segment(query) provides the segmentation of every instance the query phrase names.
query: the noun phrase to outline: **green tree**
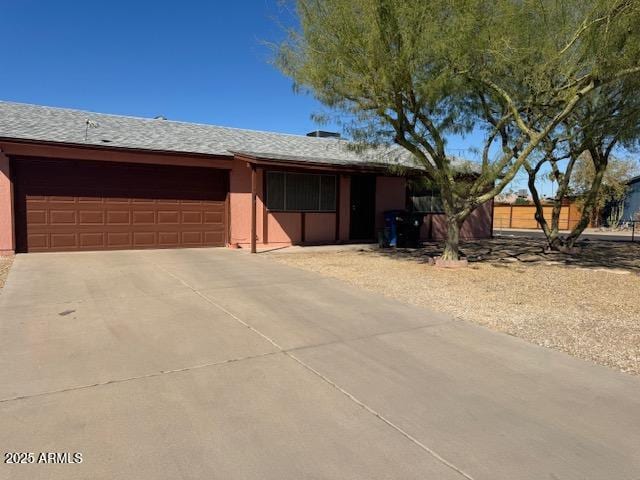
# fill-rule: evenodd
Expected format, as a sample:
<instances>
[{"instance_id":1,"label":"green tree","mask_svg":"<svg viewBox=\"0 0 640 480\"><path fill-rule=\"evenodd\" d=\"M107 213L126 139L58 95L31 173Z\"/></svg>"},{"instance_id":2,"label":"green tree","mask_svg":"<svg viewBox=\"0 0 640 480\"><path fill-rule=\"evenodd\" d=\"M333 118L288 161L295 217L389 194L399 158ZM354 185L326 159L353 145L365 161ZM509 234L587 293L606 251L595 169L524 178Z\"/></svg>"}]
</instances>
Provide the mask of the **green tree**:
<instances>
[{"instance_id":1,"label":"green tree","mask_svg":"<svg viewBox=\"0 0 640 480\"><path fill-rule=\"evenodd\" d=\"M594 223L600 223L600 217L605 207L619 204L623 201L628 190L628 181L640 173L640 165L636 159L628 157L622 158L611 156L603 176L600 188L596 197L590 220ZM577 162L571 183L573 191L577 194L583 203L590 192L593 180L598 175L590 154L586 152Z\"/></svg>"},{"instance_id":2,"label":"green tree","mask_svg":"<svg viewBox=\"0 0 640 480\"><path fill-rule=\"evenodd\" d=\"M515 199L514 204L515 205L530 205L530 203L528 199L519 197Z\"/></svg>"},{"instance_id":3,"label":"green tree","mask_svg":"<svg viewBox=\"0 0 640 480\"><path fill-rule=\"evenodd\" d=\"M582 99L605 84L640 71L639 7L637 0L429 0L299 0L295 3L300 26L291 30L288 40L278 46L277 65L294 80L295 87L311 91L319 100L346 119L346 129L362 144L378 146L396 144L407 150L440 191L449 228L443 258L459 259L459 228L474 209L500 192L511 180L537 146L575 109ZM447 152L447 135L470 132L475 126L487 134L474 175L461 175ZM544 119L530 115L533 106L545 105Z\"/></svg>"},{"instance_id":4,"label":"green tree","mask_svg":"<svg viewBox=\"0 0 640 480\"><path fill-rule=\"evenodd\" d=\"M624 195L625 183L632 169L632 162L613 159L612 154L616 147L621 146L631 149L635 147L640 139L640 98L636 93L640 85L636 78L626 78L621 81L611 83L602 87L577 107L542 143L540 148L524 165L528 175L528 183L536 209L536 219L545 235L550 249L557 250L571 249L583 231L608 201L619 199ZM559 231L560 209L570 193L579 194L581 202L581 218L564 238ZM535 184L543 166L550 167L550 176L559 185L552 199L552 210L549 219L545 213Z\"/></svg>"}]
</instances>

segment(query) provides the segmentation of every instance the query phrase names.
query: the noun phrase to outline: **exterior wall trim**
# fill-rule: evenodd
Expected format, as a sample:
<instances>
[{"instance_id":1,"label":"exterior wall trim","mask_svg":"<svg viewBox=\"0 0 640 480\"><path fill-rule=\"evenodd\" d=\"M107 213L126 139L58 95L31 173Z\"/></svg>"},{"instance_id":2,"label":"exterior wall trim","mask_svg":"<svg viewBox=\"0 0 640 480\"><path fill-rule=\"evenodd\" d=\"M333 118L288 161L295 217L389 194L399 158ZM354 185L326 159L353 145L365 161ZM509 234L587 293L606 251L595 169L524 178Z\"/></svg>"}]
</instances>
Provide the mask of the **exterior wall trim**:
<instances>
[{"instance_id":1,"label":"exterior wall trim","mask_svg":"<svg viewBox=\"0 0 640 480\"><path fill-rule=\"evenodd\" d=\"M170 152L159 152L116 148L98 148L91 146L29 142L0 141L0 148L7 156L28 156L42 158L120 162L185 166L207 167L223 169L232 169L232 157L219 157L202 155L182 154Z\"/></svg>"},{"instance_id":2,"label":"exterior wall trim","mask_svg":"<svg viewBox=\"0 0 640 480\"><path fill-rule=\"evenodd\" d=\"M0 148L0 256L11 255L15 254L15 225L14 196L13 175L11 171L11 162L9 157Z\"/></svg>"},{"instance_id":3,"label":"exterior wall trim","mask_svg":"<svg viewBox=\"0 0 640 480\"><path fill-rule=\"evenodd\" d=\"M267 168L274 171L279 170L295 172L314 170L322 170L328 172L359 173L371 173L379 175L391 175L386 167L381 166L379 167L367 165L366 166L348 165L339 165L323 163L318 163L299 161L300 162L290 161L281 161L269 159L263 159L256 157L249 156L245 154L235 154L234 157L239 160Z\"/></svg>"}]
</instances>

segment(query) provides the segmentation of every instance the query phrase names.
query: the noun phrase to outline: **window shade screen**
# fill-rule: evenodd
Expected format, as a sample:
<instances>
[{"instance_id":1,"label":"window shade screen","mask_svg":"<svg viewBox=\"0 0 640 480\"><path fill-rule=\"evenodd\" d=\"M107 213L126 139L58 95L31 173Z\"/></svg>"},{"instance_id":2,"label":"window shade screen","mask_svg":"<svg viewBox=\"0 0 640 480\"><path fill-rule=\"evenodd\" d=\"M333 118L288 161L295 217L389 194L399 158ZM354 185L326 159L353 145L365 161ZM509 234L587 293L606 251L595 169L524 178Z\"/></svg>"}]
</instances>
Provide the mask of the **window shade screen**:
<instances>
[{"instance_id":1,"label":"window shade screen","mask_svg":"<svg viewBox=\"0 0 640 480\"><path fill-rule=\"evenodd\" d=\"M286 174L286 196L285 209L291 211L307 211L320 210L320 189L319 176L315 175L297 174Z\"/></svg>"},{"instance_id":2,"label":"window shade screen","mask_svg":"<svg viewBox=\"0 0 640 480\"><path fill-rule=\"evenodd\" d=\"M322 175L320 178L320 209L327 211L332 211L336 209L336 189L337 187L336 176L330 175Z\"/></svg>"},{"instance_id":3,"label":"window shade screen","mask_svg":"<svg viewBox=\"0 0 640 480\"><path fill-rule=\"evenodd\" d=\"M267 172L266 188L267 206L270 210L283 211L304 211L308 212L319 211L334 211L336 207L336 175L305 174L278 172Z\"/></svg>"},{"instance_id":4,"label":"window shade screen","mask_svg":"<svg viewBox=\"0 0 640 480\"><path fill-rule=\"evenodd\" d=\"M267 205L269 209L276 210L285 210L285 174L276 172L268 172L267 175L266 187L267 193Z\"/></svg>"},{"instance_id":5,"label":"window shade screen","mask_svg":"<svg viewBox=\"0 0 640 480\"><path fill-rule=\"evenodd\" d=\"M438 213L443 212L442 201L439 196L429 195L422 196L412 196L411 199L414 211L422 213Z\"/></svg>"}]
</instances>

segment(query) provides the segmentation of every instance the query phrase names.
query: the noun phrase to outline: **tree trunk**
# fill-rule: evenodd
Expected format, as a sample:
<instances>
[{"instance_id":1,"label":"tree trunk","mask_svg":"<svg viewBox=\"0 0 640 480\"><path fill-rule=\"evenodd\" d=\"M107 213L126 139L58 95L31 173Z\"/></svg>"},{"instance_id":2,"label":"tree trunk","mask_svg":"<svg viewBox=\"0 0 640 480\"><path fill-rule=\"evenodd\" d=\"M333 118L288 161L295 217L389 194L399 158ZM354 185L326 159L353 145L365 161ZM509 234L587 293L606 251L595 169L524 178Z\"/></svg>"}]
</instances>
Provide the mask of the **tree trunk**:
<instances>
[{"instance_id":1,"label":"tree trunk","mask_svg":"<svg viewBox=\"0 0 640 480\"><path fill-rule=\"evenodd\" d=\"M548 234L545 232L547 239L549 249L555 251L562 250L565 245L565 241L560 235L559 228L560 218L563 200L565 196L564 192L561 196L554 198L552 209L551 227Z\"/></svg>"},{"instance_id":2,"label":"tree trunk","mask_svg":"<svg viewBox=\"0 0 640 480\"><path fill-rule=\"evenodd\" d=\"M525 166L528 174L528 185L536 211L534 215L536 220L537 221L546 237L549 248L552 248L552 244L558 236L558 232L550 229L545 217L543 207L535 182L539 168L543 164L539 164L538 168L532 169Z\"/></svg>"},{"instance_id":3,"label":"tree trunk","mask_svg":"<svg viewBox=\"0 0 640 480\"><path fill-rule=\"evenodd\" d=\"M559 222L563 199L565 198L574 161L577 157L573 158L567 169L553 201L553 208L550 228L544 216L543 207L535 185L537 170L527 169L529 176L529 186L536 209L535 216L546 237L549 250L568 252L574 247L577 240L587 226L595 211L599 192L608 163L608 155L595 148L589 150L594 164L595 174L588 193L585 199L580 220L568 235L563 238L559 233Z\"/></svg>"},{"instance_id":4,"label":"tree trunk","mask_svg":"<svg viewBox=\"0 0 640 480\"><path fill-rule=\"evenodd\" d=\"M535 182L541 164L535 169L531 169L527 168L527 172L529 176L528 181L528 185L532 198L536 210L534 216L545 236L547 241L547 248L550 250L558 250L562 245L562 240L559 234L559 218L562 199L564 193L559 191L554 199L551 223L550 227L544 214L544 209ZM559 203L557 196L561 195Z\"/></svg>"},{"instance_id":5,"label":"tree trunk","mask_svg":"<svg viewBox=\"0 0 640 480\"><path fill-rule=\"evenodd\" d=\"M445 241L445 247L442 255L442 259L456 261L460 260L459 246L460 234L460 224L456 218L447 215L447 237Z\"/></svg>"},{"instance_id":6,"label":"tree trunk","mask_svg":"<svg viewBox=\"0 0 640 480\"><path fill-rule=\"evenodd\" d=\"M560 236L560 219L563 202L567 196L571 177L573 169L579 157L575 150L571 151L571 156L564 173L561 173L558 167L558 160L553 157L553 149L549 150L545 159L551 166L555 177L558 182L558 188L552 202L551 223L550 227L544 213L544 209L535 184L538 172L546 161L541 161L533 168L525 166L528 176L528 185L536 208L535 217L547 239L547 246L549 250L556 251L565 251L567 247L566 239Z\"/></svg>"},{"instance_id":7,"label":"tree trunk","mask_svg":"<svg viewBox=\"0 0 640 480\"><path fill-rule=\"evenodd\" d=\"M566 238L564 243L566 248L573 248L577 240L589 223L595 209L598 197L606 169L608 165L608 157L604 156L597 152L597 160L592 152L595 166L595 174L589 191L584 202L580 220Z\"/></svg>"}]
</instances>

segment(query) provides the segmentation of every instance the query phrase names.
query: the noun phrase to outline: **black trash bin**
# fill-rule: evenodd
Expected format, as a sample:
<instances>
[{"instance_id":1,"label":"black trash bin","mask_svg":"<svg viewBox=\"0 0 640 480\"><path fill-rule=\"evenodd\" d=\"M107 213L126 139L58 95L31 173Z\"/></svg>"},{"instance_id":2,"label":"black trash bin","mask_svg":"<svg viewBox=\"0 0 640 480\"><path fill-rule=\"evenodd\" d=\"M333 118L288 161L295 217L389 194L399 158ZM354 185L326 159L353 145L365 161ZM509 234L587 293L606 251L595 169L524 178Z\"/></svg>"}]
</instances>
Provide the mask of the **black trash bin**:
<instances>
[{"instance_id":1,"label":"black trash bin","mask_svg":"<svg viewBox=\"0 0 640 480\"><path fill-rule=\"evenodd\" d=\"M416 248L421 245L420 236L420 231L423 224L424 216L423 214L414 212L405 212L397 216L396 223L397 221L397 241L396 245L399 247L407 247Z\"/></svg>"}]
</instances>

